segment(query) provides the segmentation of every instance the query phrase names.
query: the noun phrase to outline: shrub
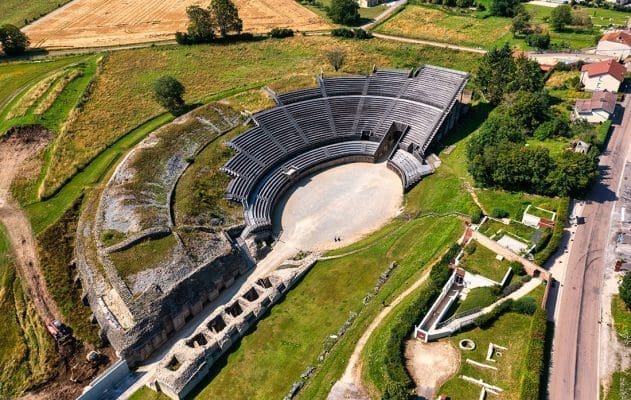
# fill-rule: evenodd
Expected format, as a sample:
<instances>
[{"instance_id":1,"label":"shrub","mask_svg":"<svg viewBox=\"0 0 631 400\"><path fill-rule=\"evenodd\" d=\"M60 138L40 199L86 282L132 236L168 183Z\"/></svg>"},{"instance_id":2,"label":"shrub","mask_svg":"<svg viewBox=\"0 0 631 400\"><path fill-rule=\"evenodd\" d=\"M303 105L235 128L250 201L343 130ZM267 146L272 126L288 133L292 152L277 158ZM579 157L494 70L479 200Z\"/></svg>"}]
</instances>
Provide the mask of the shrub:
<instances>
[{"instance_id":1,"label":"shrub","mask_svg":"<svg viewBox=\"0 0 631 400\"><path fill-rule=\"evenodd\" d=\"M175 115L180 114L184 109L185 103L182 96L184 95L185 89L183 85L177 80L171 76L165 75L157 80L154 85L154 97L157 102L171 113Z\"/></svg>"},{"instance_id":2,"label":"shrub","mask_svg":"<svg viewBox=\"0 0 631 400\"><path fill-rule=\"evenodd\" d=\"M501 208L494 208L491 212L491 216L495 218L505 218L509 216L509 213L505 210Z\"/></svg>"},{"instance_id":3,"label":"shrub","mask_svg":"<svg viewBox=\"0 0 631 400\"><path fill-rule=\"evenodd\" d=\"M348 25L354 25L358 23L360 19L359 9L359 5L357 1L353 0L333 0L327 12L328 17L335 23L339 24Z\"/></svg>"},{"instance_id":4,"label":"shrub","mask_svg":"<svg viewBox=\"0 0 631 400\"><path fill-rule=\"evenodd\" d=\"M354 37L357 39L363 40L365 39L369 39L373 38L373 36L371 32L368 32L360 28L356 28L358 29L354 29Z\"/></svg>"},{"instance_id":5,"label":"shrub","mask_svg":"<svg viewBox=\"0 0 631 400\"><path fill-rule=\"evenodd\" d=\"M478 224L481 220L483 216L482 212L479 208L475 208L477 209L472 213L471 218L471 222L474 224Z\"/></svg>"},{"instance_id":6,"label":"shrub","mask_svg":"<svg viewBox=\"0 0 631 400\"><path fill-rule=\"evenodd\" d=\"M546 33L544 34L533 33L525 36L525 42L530 46L537 49L542 50L548 49L550 46L551 39L549 34Z\"/></svg>"},{"instance_id":7,"label":"shrub","mask_svg":"<svg viewBox=\"0 0 631 400\"><path fill-rule=\"evenodd\" d=\"M537 305L535 299L531 297L525 297L517 300L512 303L511 307L511 311L522 314L529 315L533 315L537 308Z\"/></svg>"},{"instance_id":8,"label":"shrub","mask_svg":"<svg viewBox=\"0 0 631 400\"><path fill-rule=\"evenodd\" d=\"M292 37L294 36L294 32L292 29L288 28L274 28L270 31L269 36L273 38L281 38Z\"/></svg>"},{"instance_id":9,"label":"shrub","mask_svg":"<svg viewBox=\"0 0 631 400\"><path fill-rule=\"evenodd\" d=\"M346 28L336 28L331 30L331 35L335 37L352 38L355 36L353 30Z\"/></svg>"},{"instance_id":10,"label":"shrub","mask_svg":"<svg viewBox=\"0 0 631 400\"><path fill-rule=\"evenodd\" d=\"M467 255L471 255L474 254L477 248L477 242L470 242L472 243L465 248L465 252Z\"/></svg>"},{"instance_id":11,"label":"shrub","mask_svg":"<svg viewBox=\"0 0 631 400\"><path fill-rule=\"evenodd\" d=\"M522 276L520 280L522 281L520 282L526 283L530 281L531 281L532 277L528 275L523 275L525 276Z\"/></svg>"},{"instance_id":12,"label":"shrub","mask_svg":"<svg viewBox=\"0 0 631 400\"><path fill-rule=\"evenodd\" d=\"M523 283L519 282L515 282L517 283L513 283L507 286L502 290L502 294L503 296L507 296L511 294L516 291L523 286Z\"/></svg>"},{"instance_id":13,"label":"shrub","mask_svg":"<svg viewBox=\"0 0 631 400\"><path fill-rule=\"evenodd\" d=\"M486 329L490 327L499 317L508 311L510 311L514 303L512 299L508 299L496 306L491 312L481 315L474 320L475 325L482 329Z\"/></svg>"},{"instance_id":14,"label":"shrub","mask_svg":"<svg viewBox=\"0 0 631 400\"><path fill-rule=\"evenodd\" d=\"M513 273L516 275L522 276L523 275L526 273L524 268L523 264L517 261L512 261L509 265Z\"/></svg>"},{"instance_id":15,"label":"shrub","mask_svg":"<svg viewBox=\"0 0 631 400\"><path fill-rule=\"evenodd\" d=\"M569 207L569 198L563 198L556 211L557 213L557 218L549 241L546 247L534 255L534 261L539 265L543 265L557 250L560 245L564 231L564 224L567 219L567 214Z\"/></svg>"},{"instance_id":16,"label":"shrub","mask_svg":"<svg viewBox=\"0 0 631 400\"><path fill-rule=\"evenodd\" d=\"M547 388L541 386L541 378L544 371L544 355L547 330L547 319L546 312L541 308L537 308L534 313L530 331L528 347L524 361L525 366L521 381L520 400L538 400Z\"/></svg>"},{"instance_id":17,"label":"shrub","mask_svg":"<svg viewBox=\"0 0 631 400\"><path fill-rule=\"evenodd\" d=\"M627 307L631 308L631 272L626 272L619 286L619 293L621 298L627 306Z\"/></svg>"}]
</instances>

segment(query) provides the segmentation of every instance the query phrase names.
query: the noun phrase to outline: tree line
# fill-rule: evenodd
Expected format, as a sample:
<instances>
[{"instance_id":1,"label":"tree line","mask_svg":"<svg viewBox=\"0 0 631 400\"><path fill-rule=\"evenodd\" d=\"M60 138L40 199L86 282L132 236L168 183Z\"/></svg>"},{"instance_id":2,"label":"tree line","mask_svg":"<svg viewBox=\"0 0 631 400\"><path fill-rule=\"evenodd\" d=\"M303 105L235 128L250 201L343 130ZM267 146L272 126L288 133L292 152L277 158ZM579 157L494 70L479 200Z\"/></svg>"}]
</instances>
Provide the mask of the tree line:
<instances>
[{"instance_id":1,"label":"tree line","mask_svg":"<svg viewBox=\"0 0 631 400\"><path fill-rule=\"evenodd\" d=\"M467 144L468 169L478 185L489 187L497 187L510 191L521 191L545 195L581 197L597 176L598 150L594 145L587 155L566 151L554 157L544 146L527 146L527 140L534 137L541 140L551 137L572 137L574 126L566 118L551 111L549 94L544 90L544 77L537 63L522 56L515 59L509 46L505 44L502 48L494 48L484 56L475 73L473 83L490 103L497 106Z\"/></svg>"},{"instance_id":2,"label":"tree line","mask_svg":"<svg viewBox=\"0 0 631 400\"><path fill-rule=\"evenodd\" d=\"M223 39L233 32L240 36L244 24L239 16L237 6L230 0L213 0L207 8L203 8L199 6L189 6L186 11L189 22L186 32L176 32L176 41L181 44L209 43L216 39L218 33Z\"/></svg>"}]
</instances>

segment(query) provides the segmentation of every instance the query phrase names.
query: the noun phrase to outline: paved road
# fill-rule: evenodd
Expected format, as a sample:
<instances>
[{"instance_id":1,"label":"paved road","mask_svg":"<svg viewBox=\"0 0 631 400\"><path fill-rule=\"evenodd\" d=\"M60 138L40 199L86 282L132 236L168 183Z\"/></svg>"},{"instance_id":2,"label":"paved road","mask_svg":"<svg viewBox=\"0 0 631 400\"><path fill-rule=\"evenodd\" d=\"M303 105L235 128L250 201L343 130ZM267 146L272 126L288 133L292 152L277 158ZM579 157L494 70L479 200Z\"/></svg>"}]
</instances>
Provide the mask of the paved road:
<instances>
[{"instance_id":1,"label":"paved road","mask_svg":"<svg viewBox=\"0 0 631 400\"><path fill-rule=\"evenodd\" d=\"M585 219L585 223L577 228L565 276L557 313L556 328L553 346L552 367L549 388L549 399L559 399L572 398L578 400L593 400L599 398L599 343L600 297L604 268L604 252L607 245L611 214L631 137L631 109L623 115L622 124L616 125L606 150L601 158L601 179L592 189L587 196L582 215ZM631 102L628 97L624 103L624 108L628 109Z\"/></svg>"}]
</instances>

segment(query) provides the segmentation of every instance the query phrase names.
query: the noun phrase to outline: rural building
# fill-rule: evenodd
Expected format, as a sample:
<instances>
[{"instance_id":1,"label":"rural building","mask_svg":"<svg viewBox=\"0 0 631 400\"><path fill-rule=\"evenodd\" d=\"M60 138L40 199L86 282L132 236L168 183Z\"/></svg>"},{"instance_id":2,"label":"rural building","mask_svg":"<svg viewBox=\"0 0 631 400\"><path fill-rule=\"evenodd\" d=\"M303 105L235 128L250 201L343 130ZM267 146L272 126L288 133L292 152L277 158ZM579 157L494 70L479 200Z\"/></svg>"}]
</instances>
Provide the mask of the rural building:
<instances>
[{"instance_id":1,"label":"rural building","mask_svg":"<svg viewBox=\"0 0 631 400\"><path fill-rule=\"evenodd\" d=\"M580 79L586 90L593 91L602 91L617 92L624 78L627 69L621 64L613 60L608 60L590 64L587 64L582 67Z\"/></svg>"},{"instance_id":2,"label":"rural building","mask_svg":"<svg viewBox=\"0 0 631 400\"><path fill-rule=\"evenodd\" d=\"M615 57L620 60L624 60L631 55L631 31L627 30L619 30L607 33L600 39L595 53Z\"/></svg>"},{"instance_id":3,"label":"rural building","mask_svg":"<svg viewBox=\"0 0 631 400\"><path fill-rule=\"evenodd\" d=\"M573 117L576 119L582 119L591 123L601 123L609 119L614 112L616 103L616 95L613 93L604 91L593 92L591 99L580 99L576 101L573 112Z\"/></svg>"},{"instance_id":4,"label":"rural building","mask_svg":"<svg viewBox=\"0 0 631 400\"><path fill-rule=\"evenodd\" d=\"M359 5L364 8L376 6L382 3L384 1L382 0L358 0Z\"/></svg>"},{"instance_id":5,"label":"rural building","mask_svg":"<svg viewBox=\"0 0 631 400\"><path fill-rule=\"evenodd\" d=\"M587 143L580 140L577 140L570 143L569 150L574 152L576 153L587 154L591 146L591 145Z\"/></svg>"}]
</instances>

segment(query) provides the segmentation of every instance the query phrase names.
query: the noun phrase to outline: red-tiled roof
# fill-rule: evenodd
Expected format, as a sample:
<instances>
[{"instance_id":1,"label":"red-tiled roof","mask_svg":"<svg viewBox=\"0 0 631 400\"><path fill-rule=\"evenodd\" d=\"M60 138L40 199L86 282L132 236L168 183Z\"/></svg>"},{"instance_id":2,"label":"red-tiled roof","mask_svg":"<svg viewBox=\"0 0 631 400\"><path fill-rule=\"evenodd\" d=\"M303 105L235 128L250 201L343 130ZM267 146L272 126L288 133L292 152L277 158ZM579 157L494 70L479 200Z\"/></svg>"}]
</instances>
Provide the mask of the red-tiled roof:
<instances>
[{"instance_id":1,"label":"red-tiled roof","mask_svg":"<svg viewBox=\"0 0 631 400\"><path fill-rule=\"evenodd\" d=\"M621 30L617 31L610 32L604 35L599 41L606 41L627 44L625 45L631 46L631 33L628 31Z\"/></svg>"},{"instance_id":2,"label":"red-tiled roof","mask_svg":"<svg viewBox=\"0 0 631 400\"><path fill-rule=\"evenodd\" d=\"M603 91L598 91L593 93L591 99L581 99L577 100L575 106L576 110L580 113L588 113L600 109L604 110L611 114L614 112L616 101L616 96L614 93Z\"/></svg>"},{"instance_id":3,"label":"red-tiled roof","mask_svg":"<svg viewBox=\"0 0 631 400\"><path fill-rule=\"evenodd\" d=\"M618 80L622 82L624 80L624 76L626 72L626 68L621 64L613 60L605 61L594 63L584 65L581 70L583 72L587 72L590 78L599 75L608 74L612 76Z\"/></svg>"}]
</instances>

